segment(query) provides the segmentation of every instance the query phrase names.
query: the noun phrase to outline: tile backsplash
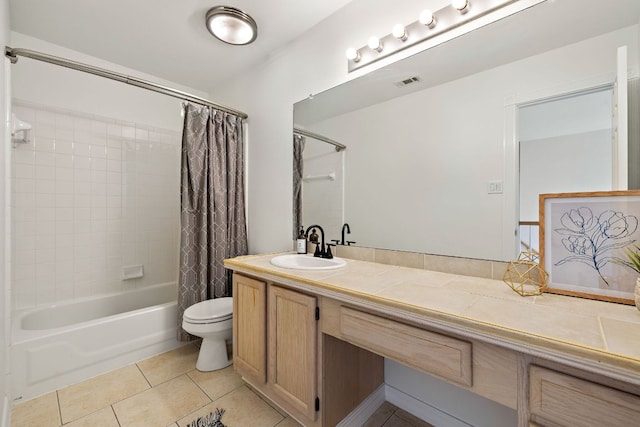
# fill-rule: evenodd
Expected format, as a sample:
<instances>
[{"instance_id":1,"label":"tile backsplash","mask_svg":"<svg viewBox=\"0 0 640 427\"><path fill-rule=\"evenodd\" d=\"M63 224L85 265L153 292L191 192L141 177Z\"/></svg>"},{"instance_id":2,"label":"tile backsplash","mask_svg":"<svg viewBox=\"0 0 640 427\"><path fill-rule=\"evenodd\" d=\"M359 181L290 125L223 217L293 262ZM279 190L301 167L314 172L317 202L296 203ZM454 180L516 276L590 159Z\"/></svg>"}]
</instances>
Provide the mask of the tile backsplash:
<instances>
[{"instance_id":1,"label":"tile backsplash","mask_svg":"<svg viewBox=\"0 0 640 427\"><path fill-rule=\"evenodd\" d=\"M175 281L177 277L179 226L180 132L149 127L144 125L13 101L13 111L19 119L32 124L27 143L17 143L12 151L11 178L12 297L14 310L161 283ZM121 281L123 267L144 265L144 277Z\"/></svg>"},{"instance_id":2,"label":"tile backsplash","mask_svg":"<svg viewBox=\"0 0 640 427\"><path fill-rule=\"evenodd\" d=\"M353 246L344 246L338 245L335 249L336 256L364 261L401 266L475 277L502 280L509 263L507 262L474 259L440 255L436 255L401 251Z\"/></svg>"}]
</instances>

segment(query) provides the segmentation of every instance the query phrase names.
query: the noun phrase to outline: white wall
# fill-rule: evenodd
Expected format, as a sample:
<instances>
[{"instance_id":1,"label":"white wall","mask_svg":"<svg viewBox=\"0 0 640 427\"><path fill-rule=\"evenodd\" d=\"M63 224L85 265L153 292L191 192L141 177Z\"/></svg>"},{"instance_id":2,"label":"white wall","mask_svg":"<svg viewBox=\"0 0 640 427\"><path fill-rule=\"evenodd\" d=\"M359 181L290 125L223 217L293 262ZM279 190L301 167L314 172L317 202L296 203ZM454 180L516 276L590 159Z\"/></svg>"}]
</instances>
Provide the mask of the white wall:
<instances>
[{"instance_id":1,"label":"white wall","mask_svg":"<svg viewBox=\"0 0 640 427\"><path fill-rule=\"evenodd\" d=\"M180 100L171 97L103 78L27 58L19 58L18 62L12 66L12 76L13 98L32 103L80 112L174 130L181 130L182 124ZM11 32L11 41L9 45L14 48L25 48L85 63L175 88L206 98L206 93L149 75L38 39L15 32Z\"/></svg>"},{"instance_id":2,"label":"white wall","mask_svg":"<svg viewBox=\"0 0 640 427\"><path fill-rule=\"evenodd\" d=\"M293 125L293 104L313 93L319 92L368 72L372 68L379 68L401 57L406 57L418 51L420 47L406 49L395 57L380 61L368 69L348 74L344 52L350 46L360 46L375 32L381 35L389 33L390 22L415 22L415 14L427 6L423 0L354 0L336 14L321 22L303 37L276 54L267 62L212 92L209 97L243 111L249 115L248 202L249 249L251 253L260 253L291 249L292 187L291 168L292 160L291 137ZM434 0L429 3L435 11L447 2ZM367 25L359 24L365 16Z\"/></svg>"},{"instance_id":3,"label":"white wall","mask_svg":"<svg viewBox=\"0 0 640 427\"><path fill-rule=\"evenodd\" d=\"M366 71L348 74L343 51L350 46L360 46L372 33L387 34L391 23L398 22L411 22L415 20L415 12L427 6L423 1L397 0L354 0L337 14L320 23L304 36L265 63L212 92L210 97L248 113L250 138L248 158L249 248L251 253L260 253L291 249L292 199L292 145L291 141L293 104L312 93L316 93L361 75ZM547 85L554 85L554 76L565 66L573 65L565 58L558 56L561 66L556 69L546 70L541 79L547 78ZM410 393L417 394L399 377L399 381L395 381L393 373L389 372L385 380ZM458 401L460 406L475 405L479 402L472 397L464 397ZM417 51L408 50L397 56L404 57ZM370 68L379 68L389 62L382 61ZM501 133L500 139L491 143L501 145L504 141ZM505 158L499 157L496 162L504 162Z\"/></svg>"},{"instance_id":4,"label":"white wall","mask_svg":"<svg viewBox=\"0 0 640 427\"><path fill-rule=\"evenodd\" d=\"M326 242L330 243L332 239L340 239L340 234L343 223L343 194L344 176L343 171L344 151L337 152L333 145L310 138L306 138L305 148L303 153L304 165L302 189L303 199L303 224L305 228L313 224L318 224L323 227ZM335 175L335 179L326 178L331 173Z\"/></svg>"},{"instance_id":5,"label":"white wall","mask_svg":"<svg viewBox=\"0 0 640 427\"><path fill-rule=\"evenodd\" d=\"M9 327L9 289L6 279L6 261L5 244L7 237L5 223L5 215L7 203L7 194L5 190L6 181L6 155L9 145L6 139L7 129L6 115L7 87L5 69L9 60L5 59L0 67L0 111L3 124L0 128L0 180L0 242L3 242L0 246L0 426L8 426L10 413L8 402L8 383L7 379L8 371L8 343L7 339ZM0 0L0 46L8 45L9 35L9 0Z\"/></svg>"}]
</instances>

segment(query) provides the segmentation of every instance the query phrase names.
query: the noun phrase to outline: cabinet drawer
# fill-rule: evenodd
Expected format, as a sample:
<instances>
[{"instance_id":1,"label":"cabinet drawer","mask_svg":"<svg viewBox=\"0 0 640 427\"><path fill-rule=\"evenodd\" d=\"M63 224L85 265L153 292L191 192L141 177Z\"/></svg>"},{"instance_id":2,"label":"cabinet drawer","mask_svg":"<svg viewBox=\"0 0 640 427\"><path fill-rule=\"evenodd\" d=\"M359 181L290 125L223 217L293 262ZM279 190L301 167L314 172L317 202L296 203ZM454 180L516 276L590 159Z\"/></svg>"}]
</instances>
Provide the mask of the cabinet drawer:
<instances>
[{"instance_id":1,"label":"cabinet drawer","mask_svg":"<svg viewBox=\"0 0 640 427\"><path fill-rule=\"evenodd\" d=\"M529 370L530 404L530 411L536 422L545 426L545 420L555 425L576 427L607 426L637 426L640 419L640 396L628 393L602 385L537 366L530 366Z\"/></svg>"},{"instance_id":2,"label":"cabinet drawer","mask_svg":"<svg viewBox=\"0 0 640 427\"><path fill-rule=\"evenodd\" d=\"M431 332L395 321L362 312L346 307L340 307L340 332L343 338L359 346L429 374L435 375L466 386L472 386L472 364L471 343L454 338Z\"/></svg>"}]
</instances>

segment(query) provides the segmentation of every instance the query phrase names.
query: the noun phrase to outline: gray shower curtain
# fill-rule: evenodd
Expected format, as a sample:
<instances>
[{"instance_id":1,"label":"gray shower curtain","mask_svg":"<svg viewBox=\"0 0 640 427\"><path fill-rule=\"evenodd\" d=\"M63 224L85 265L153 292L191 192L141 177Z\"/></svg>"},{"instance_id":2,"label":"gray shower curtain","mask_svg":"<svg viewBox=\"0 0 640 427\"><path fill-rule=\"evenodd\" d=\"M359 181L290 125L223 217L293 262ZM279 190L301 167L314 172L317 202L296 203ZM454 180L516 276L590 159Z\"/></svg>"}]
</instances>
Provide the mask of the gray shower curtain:
<instances>
[{"instance_id":1,"label":"gray shower curtain","mask_svg":"<svg viewBox=\"0 0 640 427\"><path fill-rule=\"evenodd\" d=\"M296 239L302 226L302 190L303 168L303 153L306 139L303 136L294 134L293 139L293 220L293 239Z\"/></svg>"},{"instance_id":2,"label":"gray shower curtain","mask_svg":"<svg viewBox=\"0 0 640 427\"><path fill-rule=\"evenodd\" d=\"M244 196L244 161L242 127L243 121L239 117L209 108L185 103L182 148L181 195L181 232L178 295L178 339L184 341L196 338L182 330L181 325L184 310L194 304L208 299L231 296L230 276L223 266L223 259L247 254L247 241Z\"/></svg>"}]
</instances>

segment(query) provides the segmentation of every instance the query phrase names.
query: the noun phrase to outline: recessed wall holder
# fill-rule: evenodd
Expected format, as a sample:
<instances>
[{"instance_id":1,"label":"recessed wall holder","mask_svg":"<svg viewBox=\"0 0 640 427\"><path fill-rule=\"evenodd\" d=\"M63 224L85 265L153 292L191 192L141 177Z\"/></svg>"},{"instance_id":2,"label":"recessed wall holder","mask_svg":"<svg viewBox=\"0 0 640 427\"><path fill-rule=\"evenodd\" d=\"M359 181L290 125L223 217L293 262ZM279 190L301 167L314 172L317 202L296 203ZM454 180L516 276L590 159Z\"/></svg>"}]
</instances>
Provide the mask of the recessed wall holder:
<instances>
[{"instance_id":1,"label":"recessed wall holder","mask_svg":"<svg viewBox=\"0 0 640 427\"><path fill-rule=\"evenodd\" d=\"M505 7L513 3L522 3L522 8L516 8L511 14L532 6L546 0L469 0L463 12L449 5L433 13L433 24L422 24L419 19L405 27L405 33L400 37L395 36L391 33L379 39L381 48L374 49L366 45L358 49L350 48L347 52L349 73L412 46L448 32L472 21L476 20L497 10ZM482 25L497 21L505 16L500 15ZM437 45L449 39L444 38ZM451 39L462 34L452 35Z\"/></svg>"}]
</instances>

